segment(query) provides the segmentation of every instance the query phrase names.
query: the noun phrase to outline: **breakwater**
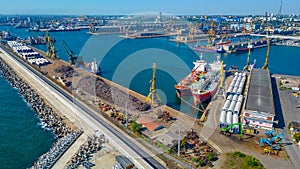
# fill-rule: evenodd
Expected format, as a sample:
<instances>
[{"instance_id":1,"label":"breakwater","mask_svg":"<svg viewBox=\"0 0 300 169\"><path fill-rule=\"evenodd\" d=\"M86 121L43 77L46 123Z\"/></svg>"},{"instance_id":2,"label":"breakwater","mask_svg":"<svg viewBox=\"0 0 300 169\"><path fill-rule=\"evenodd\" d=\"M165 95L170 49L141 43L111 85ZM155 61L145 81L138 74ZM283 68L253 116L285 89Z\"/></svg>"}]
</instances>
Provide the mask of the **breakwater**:
<instances>
[{"instance_id":1,"label":"breakwater","mask_svg":"<svg viewBox=\"0 0 300 169\"><path fill-rule=\"evenodd\" d=\"M41 122L45 128L50 128L58 139L57 141L50 150L39 158L39 161L34 164L33 168L50 168L55 162L75 140L79 137L82 132L80 131L76 131L66 124L60 116L45 102L43 98L39 96L37 92L33 89L22 79L13 71L11 67L7 64L0 57L0 72L3 77L9 81L12 86L18 90L20 94L22 94L27 103L28 103L37 114L41 121Z\"/></svg>"},{"instance_id":2,"label":"breakwater","mask_svg":"<svg viewBox=\"0 0 300 169\"><path fill-rule=\"evenodd\" d=\"M39 161L35 162L31 169L41 169L51 168L54 164L61 156L74 142L82 133L83 132L78 130L74 132L66 135L66 136L63 137L58 139L56 143L54 143L52 148L46 153L41 156L38 160Z\"/></svg>"},{"instance_id":3,"label":"breakwater","mask_svg":"<svg viewBox=\"0 0 300 169\"><path fill-rule=\"evenodd\" d=\"M88 138L88 142L80 146L79 150L72 158L68 163L67 167L65 168L69 169L78 168L79 165L94 165L89 162L88 164L88 160L93 156L91 155L95 153L98 151L102 148L102 144L105 142L105 138L104 135L102 135L98 137L94 135L94 136Z\"/></svg>"}]
</instances>

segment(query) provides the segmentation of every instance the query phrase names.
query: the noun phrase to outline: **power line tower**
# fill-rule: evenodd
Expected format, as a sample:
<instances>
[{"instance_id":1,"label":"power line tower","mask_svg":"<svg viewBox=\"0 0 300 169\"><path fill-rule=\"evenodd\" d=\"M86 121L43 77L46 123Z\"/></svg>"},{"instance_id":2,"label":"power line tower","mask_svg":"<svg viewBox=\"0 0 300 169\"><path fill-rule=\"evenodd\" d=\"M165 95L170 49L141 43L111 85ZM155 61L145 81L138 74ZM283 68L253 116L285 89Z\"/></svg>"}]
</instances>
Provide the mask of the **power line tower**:
<instances>
[{"instance_id":1,"label":"power line tower","mask_svg":"<svg viewBox=\"0 0 300 169\"><path fill-rule=\"evenodd\" d=\"M152 79L150 81L151 84L150 88L150 92L146 98L146 104L147 102L150 106L151 104L151 107L154 107L158 105L158 101L160 102L161 100L159 96L156 92L156 82L155 84L156 80L156 64L154 61L153 66L153 70ZM149 104L149 102L150 98L151 100Z\"/></svg>"}]
</instances>

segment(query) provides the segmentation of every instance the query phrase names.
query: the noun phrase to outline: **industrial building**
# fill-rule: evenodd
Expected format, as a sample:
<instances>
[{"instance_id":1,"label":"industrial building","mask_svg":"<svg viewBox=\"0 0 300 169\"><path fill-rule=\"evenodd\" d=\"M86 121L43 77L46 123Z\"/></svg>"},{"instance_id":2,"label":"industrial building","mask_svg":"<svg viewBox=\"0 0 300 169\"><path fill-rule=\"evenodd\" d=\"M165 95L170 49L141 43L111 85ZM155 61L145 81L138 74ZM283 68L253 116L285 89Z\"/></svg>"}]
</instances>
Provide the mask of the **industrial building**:
<instances>
[{"instance_id":1,"label":"industrial building","mask_svg":"<svg viewBox=\"0 0 300 169\"><path fill-rule=\"evenodd\" d=\"M270 131L273 127L275 113L273 97L272 91L270 74L269 70L259 69L252 69L246 103L243 115L244 115L243 123L244 125L248 125L252 127L265 129Z\"/></svg>"}]
</instances>

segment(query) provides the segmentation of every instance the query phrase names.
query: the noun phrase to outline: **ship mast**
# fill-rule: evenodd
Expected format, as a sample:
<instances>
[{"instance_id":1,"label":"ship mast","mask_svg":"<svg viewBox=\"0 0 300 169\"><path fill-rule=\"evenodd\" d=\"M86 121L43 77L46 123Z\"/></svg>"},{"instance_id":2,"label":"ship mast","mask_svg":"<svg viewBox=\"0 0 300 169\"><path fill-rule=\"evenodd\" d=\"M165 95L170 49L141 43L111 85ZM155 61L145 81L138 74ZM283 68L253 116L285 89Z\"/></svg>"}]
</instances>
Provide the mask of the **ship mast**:
<instances>
[{"instance_id":1,"label":"ship mast","mask_svg":"<svg viewBox=\"0 0 300 169\"><path fill-rule=\"evenodd\" d=\"M150 81L151 85L150 88L150 92L146 98L146 104L147 102L150 106L151 104L151 107L154 107L158 105L158 101L162 101L161 100L159 96L156 92L156 82L155 84L156 80L156 64L154 61L153 66L153 70L152 79ZM151 100L149 104L149 102L150 98Z\"/></svg>"}]
</instances>

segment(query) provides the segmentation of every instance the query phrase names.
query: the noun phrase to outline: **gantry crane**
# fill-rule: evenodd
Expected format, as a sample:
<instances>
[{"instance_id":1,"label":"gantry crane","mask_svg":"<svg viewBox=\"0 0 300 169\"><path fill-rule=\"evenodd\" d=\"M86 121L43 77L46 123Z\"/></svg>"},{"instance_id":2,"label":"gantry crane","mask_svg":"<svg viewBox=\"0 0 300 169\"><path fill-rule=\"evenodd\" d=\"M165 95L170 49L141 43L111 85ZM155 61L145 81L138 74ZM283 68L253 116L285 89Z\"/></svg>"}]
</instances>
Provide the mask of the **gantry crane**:
<instances>
[{"instance_id":1,"label":"gantry crane","mask_svg":"<svg viewBox=\"0 0 300 169\"><path fill-rule=\"evenodd\" d=\"M161 100L159 96L156 92L156 82L155 84L156 80L156 64L154 61L153 66L153 70L152 79L150 81L151 85L150 88L150 92L146 98L145 102L146 100L146 104L147 103L153 107L157 106L159 100L160 103ZM150 103L149 104L150 97L151 99Z\"/></svg>"},{"instance_id":2,"label":"gantry crane","mask_svg":"<svg viewBox=\"0 0 300 169\"><path fill-rule=\"evenodd\" d=\"M77 60L77 56L73 56L74 53L64 40L63 40L60 46L60 50L59 51L63 50L62 49L63 46L65 50L65 51L69 56L69 61L70 65L74 65L75 64Z\"/></svg>"},{"instance_id":3,"label":"gantry crane","mask_svg":"<svg viewBox=\"0 0 300 169\"><path fill-rule=\"evenodd\" d=\"M268 37L269 28L268 26L266 34L267 40L267 45L268 47L267 48L266 59L262 68L262 69L266 69L267 71L268 67L268 61L269 57L270 45L270 39Z\"/></svg>"},{"instance_id":4,"label":"gantry crane","mask_svg":"<svg viewBox=\"0 0 300 169\"><path fill-rule=\"evenodd\" d=\"M46 34L44 38L45 42L46 42L47 48L46 56L52 59L57 59L58 57L56 53L58 52L56 51L54 45L52 43L51 38L48 33L48 28L46 31Z\"/></svg>"}]
</instances>

